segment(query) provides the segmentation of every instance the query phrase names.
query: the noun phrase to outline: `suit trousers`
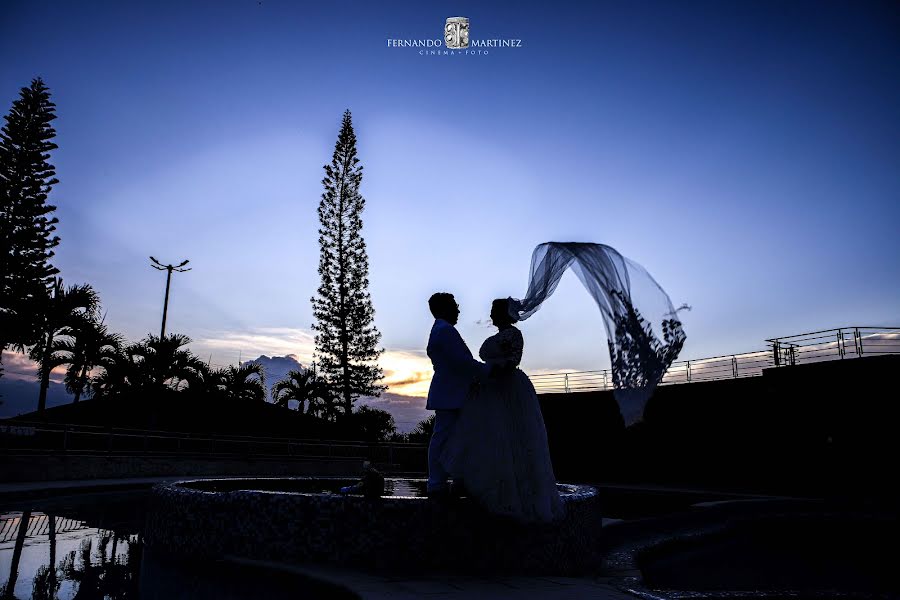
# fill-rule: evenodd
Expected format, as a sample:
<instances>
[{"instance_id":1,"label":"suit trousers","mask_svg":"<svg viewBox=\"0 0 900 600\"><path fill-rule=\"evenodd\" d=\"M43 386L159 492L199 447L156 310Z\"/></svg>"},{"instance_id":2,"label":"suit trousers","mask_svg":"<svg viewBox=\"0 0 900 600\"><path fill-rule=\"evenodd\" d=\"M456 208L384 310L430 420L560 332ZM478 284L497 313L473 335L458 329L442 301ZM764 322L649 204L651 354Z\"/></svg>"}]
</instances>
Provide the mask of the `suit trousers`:
<instances>
[{"instance_id":1,"label":"suit trousers","mask_svg":"<svg viewBox=\"0 0 900 600\"><path fill-rule=\"evenodd\" d=\"M459 409L435 410L434 427L428 450L428 482L427 486L429 490L447 483L449 475L440 463L439 458L456 424L459 414Z\"/></svg>"}]
</instances>

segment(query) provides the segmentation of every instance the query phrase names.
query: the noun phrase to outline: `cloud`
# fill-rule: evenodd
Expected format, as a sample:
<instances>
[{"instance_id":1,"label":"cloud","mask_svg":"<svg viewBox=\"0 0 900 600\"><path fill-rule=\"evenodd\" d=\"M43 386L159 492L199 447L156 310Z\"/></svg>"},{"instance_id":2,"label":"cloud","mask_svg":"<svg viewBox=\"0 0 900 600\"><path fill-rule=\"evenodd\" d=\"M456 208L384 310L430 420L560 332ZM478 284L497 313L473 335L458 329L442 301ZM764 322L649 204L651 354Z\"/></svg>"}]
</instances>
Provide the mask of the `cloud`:
<instances>
[{"instance_id":1,"label":"cloud","mask_svg":"<svg viewBox=\"0 0 900 600\"><path fill-rule=\"evenodd\" d=\"M433 376L433 368L430 360L424 352L418 352L403 350L386 350L378 361L385 373L384 384L388 385L391 393L404 396L423 398L427 395L429 385Z\"/></svg>"},{"instance_id":2,"label":"cloud","mask_svg":"<svg viewBox=\"0 0 900 600\"><path fill-rule=\"evenodd\" d=\"M402 386L411 386L415 384L419 384L430 380L429 373L417 372L411 374L405 379L394 381L390 384L394 389Z\"/></svg>"},{"instance_id":3,"label":"cloud","mask_svg":"<svg viewBox=\"0 0 900 600\"><path fill-rule=\"evenodd\" d=\"M393 416L398 431L404 433L412 430L421 421L431 416L432 412L425 409L425 398L385 392L378 398L360 398L357 402L358 406L367 406L384 410Z\"/></svg>"},{"instance_id":4,"label":"cloud","mask_svg":"<svg viewBox=\"0 0 900 600\"><path fill-rule=\"evenodd\" d=\"M277 382L287 378L288 373L292 370L304 370L305 368L299 361L297 355L292 354L285 356L271 356L263 355L251 360L247 360L243 361L244 365L251 362L261 365L264 371L266 387L266 396L267 400L271 400L271 390L273 385Z\"/></svg>"},{"instance_id":5,"label":"cloud","mask_svg":"<svg viewBox=\"0 0 900 600\"><path fill-rule=\"evenodd\" d=\"M3 378L8 378L12 380L27 381L31 382L36 381L38 365L25 354L16 352L4 351L2 355ZM65 366L60 366L55 368L51 371L50 380L55 383L63 383L66 370Z\"/></svg>"},{"instance_id":6,"label":"cloud","mask_svg":"<svg viewBox=\"0 0 900 600\"><path fill-rule=\"evenodd\" d=\"M213 332L192 342L191 347L193 352L202 357L211 356L211 363L219 366L238 363L239 358L242 362L262 355L292 357L298 362L305 364L311 363L315 345L313 333L305 329L281 327L283 328L255 328L244 331L223 331Z\"/></svg>"}]
</instances>

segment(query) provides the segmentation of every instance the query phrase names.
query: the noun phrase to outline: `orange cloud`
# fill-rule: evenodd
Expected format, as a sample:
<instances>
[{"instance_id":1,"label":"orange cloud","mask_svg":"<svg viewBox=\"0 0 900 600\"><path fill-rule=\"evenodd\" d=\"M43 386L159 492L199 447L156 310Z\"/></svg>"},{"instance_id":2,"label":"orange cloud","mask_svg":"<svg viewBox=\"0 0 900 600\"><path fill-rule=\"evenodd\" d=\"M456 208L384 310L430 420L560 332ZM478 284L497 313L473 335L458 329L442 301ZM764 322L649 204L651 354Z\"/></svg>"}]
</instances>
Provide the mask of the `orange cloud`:
<instances>
[{"instance_id":1,"label":"orange cloud","mask_svg":"<svg viewBox=\"0 0 900 600\"><path fill-rule=\"evenodd\" d=\"M13 380L22 380L32 382L37 380L38 365L25 354L16 352L4 351L2 355L3 377ZM60 366L53 369L51 372L50 380L55 383L63 383L66 370L65 366Z\"/></svg>"},{"instance_id":2,"label":"orange cloud","mask_svg":"<svg viewBox=\"0 0 900 600\"><path fill-rule=\"evenodd\" d=\"M384 371L385 376L381 383L388 385L390 392L394 394L421 398L427 396L428 388L433 375L433 369L429 358L422 353L408 351L386 350L379 360L380 365Z\"/></svg>"}]
</instances>

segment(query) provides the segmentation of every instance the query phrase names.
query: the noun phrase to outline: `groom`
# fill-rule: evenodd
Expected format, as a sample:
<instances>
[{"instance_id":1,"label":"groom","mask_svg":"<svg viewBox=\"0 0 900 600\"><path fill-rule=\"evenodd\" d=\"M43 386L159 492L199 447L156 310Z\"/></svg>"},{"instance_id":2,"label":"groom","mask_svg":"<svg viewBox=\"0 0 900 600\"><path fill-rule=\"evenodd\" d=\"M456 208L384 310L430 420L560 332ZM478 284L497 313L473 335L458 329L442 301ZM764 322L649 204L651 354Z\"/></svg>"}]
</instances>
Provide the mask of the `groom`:
<instances>
[{"instance_id":1,"label":"groom","mask_svg":"<svg viewBox=\"0 0 900 600\"><path fill-rule=\"evenodd\" d=\"M427 399L426 409L435 411L434 426L428 452L429 476L427 486L427 495L443 495L449 493L448 474L440 464L439 457L454 428L461 407L476 377L485 373L486 364L475 360L455 327L460 311L452 294L440 292L432 295L427 303L435 319L427 346L427 353L433 364L434 372Z\"/></svg>"}]
</instances>

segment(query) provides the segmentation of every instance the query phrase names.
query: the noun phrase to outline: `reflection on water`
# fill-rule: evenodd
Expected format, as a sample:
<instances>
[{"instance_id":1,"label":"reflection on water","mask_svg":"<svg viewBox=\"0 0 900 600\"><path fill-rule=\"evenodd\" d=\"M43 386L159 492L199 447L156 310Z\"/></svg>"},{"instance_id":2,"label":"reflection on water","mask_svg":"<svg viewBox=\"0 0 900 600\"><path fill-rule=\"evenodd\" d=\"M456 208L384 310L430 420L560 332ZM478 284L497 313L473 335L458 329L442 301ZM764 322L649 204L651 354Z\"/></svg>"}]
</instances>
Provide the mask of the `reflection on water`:
<instances>
[{"instance_id":1,"label":"reflection on water","mask_svg":"<svg viewBox=\"0 0 900 600\"><path fill-rule=\"evenodd\" d=\"M36 599L103 598L136 598L142 546L139 534L135 532L110 530L91 526L83 520L31 510L18 512L5 511L0 514L0 599Z\"/></svg>"},{"instance_id":2,"label":"reflection on water","mask_svg":"<svg viewBox=\"0 0 900 600\"><path fill-rule=\"evenodd\" d=\"M144 547L142 535L148 491L81 494L0 506L0 600L52 599L95 600L141 599L146 600L211 599L222 600L264 597L268 600L307 598L358 598L355 594L339 587L299 576L229 563L188 561L151 552Z\"/></svg>"},{"instance_id":3,"label":"reflection on water","mask_svg":"<svg viewBox=\"0 0 900 600\"><path fill-rule=\"evenodd\" d=\"M133 598L137 596L142 549L140 534L147 492L125 492L127 493L67 495L10 506L0 506L0 598L89 598Z\"/></svg>"},{"instance_id":4,"label":"reflection on water","mask_svg":"<svg viewBox=\"0 0 900 600\"><path fill-rule=\"evenodd\" d=\"M333 589L311 581L289 580L228 565L185 564L145 552L141 536L148 491L80 494L0 506L0 600L50 599L73 600L152 598L240 598L265 596L269 600L295 598L301 589L307 597L349 597L345 590ZM279 490L333 493L354 480L284 482L274 481L197 483L222 490L272 487ZM385 494L395 496L425 496L424 481L388 479Z\"/></svg>"},{"instance_id":5,"label":"reflection on water","mask_svg":"<svg viewBox=\"0 0 900 600\"><path fill-rule=\"evenodd\" d=\"M385 491L384 495L389 496L418 497L422 497L426 496L426 484L425 480L400 479L385 479Z\"/></svg>"}]
</instances>

